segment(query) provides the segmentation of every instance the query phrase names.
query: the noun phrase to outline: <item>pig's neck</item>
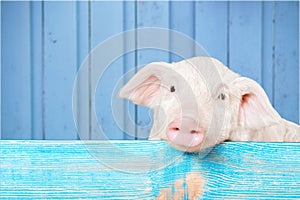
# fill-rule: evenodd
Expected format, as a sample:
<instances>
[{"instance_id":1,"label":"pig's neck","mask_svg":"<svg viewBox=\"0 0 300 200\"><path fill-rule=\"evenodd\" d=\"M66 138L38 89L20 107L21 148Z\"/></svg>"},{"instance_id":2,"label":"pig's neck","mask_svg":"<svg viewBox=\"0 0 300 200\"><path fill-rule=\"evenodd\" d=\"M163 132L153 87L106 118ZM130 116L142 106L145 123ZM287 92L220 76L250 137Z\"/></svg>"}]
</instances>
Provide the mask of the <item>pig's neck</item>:
<instances>
[{"instance_id":1,"label":"pig's neck","mask_svg":"<svg viewBox=\"0 0 300 200\"><path fill-rule=\"evenodd\" d=\"M230 140L237 141L247 141L268 142L300 142L300 126L296 124L283 119L280 121L258 129L253 129L242 127L238 127L233 131L230 134Z\"/></svg>"}]
</instances>

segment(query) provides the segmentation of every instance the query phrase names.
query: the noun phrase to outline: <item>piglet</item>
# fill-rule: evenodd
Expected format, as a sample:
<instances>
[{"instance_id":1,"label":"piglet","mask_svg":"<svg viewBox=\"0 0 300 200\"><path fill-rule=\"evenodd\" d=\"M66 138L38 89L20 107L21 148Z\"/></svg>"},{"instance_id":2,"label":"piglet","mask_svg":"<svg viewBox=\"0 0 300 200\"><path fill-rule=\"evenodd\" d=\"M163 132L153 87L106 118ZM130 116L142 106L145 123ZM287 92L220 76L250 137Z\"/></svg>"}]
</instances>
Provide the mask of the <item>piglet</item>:
<instances>
[{"instance_id":1,"label":"piglet","mask_svg":"<svg viewBox=\"0 0 300 200\"><path fill-rule=\"evenodd\" d=\"M272 106L266 94L260 85L255 81L249 78L243 77L232 71L218 60L210 57L196 57L174 63L158 62L150 63L140 70L119 92L120 97L129 99L134 103L148 107L154 110L154 117L153 126L149 138L151 140L164 140L168 142L177 149L189 152L197 152L217 144L226 140L241 141L272 142L300 142L300 126L282 118L280 116Z\"/></svg>"}]
</instances>

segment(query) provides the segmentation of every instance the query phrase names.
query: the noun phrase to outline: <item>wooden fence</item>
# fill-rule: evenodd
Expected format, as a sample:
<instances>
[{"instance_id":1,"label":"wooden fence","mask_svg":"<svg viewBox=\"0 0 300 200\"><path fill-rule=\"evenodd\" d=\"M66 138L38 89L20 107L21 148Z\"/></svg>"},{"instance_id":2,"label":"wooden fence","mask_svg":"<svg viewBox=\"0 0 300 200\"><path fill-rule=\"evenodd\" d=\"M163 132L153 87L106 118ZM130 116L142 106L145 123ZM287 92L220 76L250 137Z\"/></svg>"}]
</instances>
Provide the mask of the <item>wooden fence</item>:
<instances>
[{"instance_id":1,"label":"wooden fence","mask_svg":"<svg viewBox=\"0 0 300 200\"><path fill-rule=\"evenodd\" d=\"M295 122L299 122L299 2L205 2L201 1L189 2L168 1L156 2L136 2L132 1L106 2L101 1L93 2L82 1L78 2L9 2L1 1L1 106L1 139L78 139L72 113L72 96L74 80L81 64L91 50L108 38L123 31L146 27L159 27L178 31L192 38L206 49L210 56L216 57L235 71L245 76L251 77L262 84L274 106L283 117ZM110 139L130 139L135 138L124 134L115 123L110 107L111 103L111 95L116 83L123 74L131 69L153 61L175 61L179 58L168 53L153 50L137 51L121 56L106 72L99 83L96 95L102 101L96 101L96 112L103 129ZM151 123L148 112L145 108L132 106L132 118L141 126ZM82 122L91 128L93 120L88 116ZM190 51L190 56L196 56L192 46L186 46ZM87 133L86 139L94 139L93 133ZM135 136L139 136L138 131Z\"/></svg>"}]
</instances>

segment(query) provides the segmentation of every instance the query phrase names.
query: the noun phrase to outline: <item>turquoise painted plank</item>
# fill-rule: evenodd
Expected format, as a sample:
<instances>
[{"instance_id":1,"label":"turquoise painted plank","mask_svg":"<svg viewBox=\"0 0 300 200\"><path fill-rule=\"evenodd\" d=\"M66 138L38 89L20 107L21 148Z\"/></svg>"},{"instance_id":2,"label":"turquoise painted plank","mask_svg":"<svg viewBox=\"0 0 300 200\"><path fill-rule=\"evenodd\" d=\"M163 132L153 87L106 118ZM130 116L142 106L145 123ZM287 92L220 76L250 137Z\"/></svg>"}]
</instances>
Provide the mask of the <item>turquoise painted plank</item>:
<instances>
[{"instance_id":1,"label":"turquoise painted plank","mask_svg":"<svg viewBox=\"0 0 300 200\"><path fill-rule=\"evenodd\" d=\"M44 14L45 18L44 25L45 63L44 68L45 104L45 139L77 139L77 134L73 120L72 107L72 99L73 85L77 69L76 33L76 2L44 2Z\"/></svg>"},{"instance_id":2,"label":"turquoise painted plank","mask_svg":"<svg viewBox=\"0 0 300 200\"><path fill-rule=\"evenodd\" d=\"M189 2L171 1L170 4L170 12L169 16L170 24L170 29L180 32L182 34L184 34L193 39L195 39L195 14L194 12L195 2ZM184 44L179 41L174 41L173 36L171 32L170 39L170 49L172 53L172 49L176 49L175 45L179 45L184 47L184 55L179 55L171 54L170 60L173 62L178 61L192 57L195 55L193 42L186 44Z\"/></svg>"},{"instance_id":3,"label":"turquoise painted plank","mask_svg":"<svg viewBox=\"0 0 300 200\"><path fill-rule=\"evenodd\" d=\"M275 27L274 31L275 53L275 58L274 63L275 71L274 88L275 86L274 103L275 107L280 114L285 118L292 121L297 122L299 121L299 2L275 2Z\"/></svg>"},{"instance_id":4,"label":"turquoise painted plank","mask_svg":"<svg viewBox=\"0 0 300 200\"><path fill-rule=\"evenodd\" d=\"M193 199L275 199L295 199L300 198L300 172L299 168L300 162L300 143L254 143L226 142L215 147L205 156L197 153L185 154L174 149L161 141L116 141L112 142L102 141L2 141L0 143L0 159L1 163L0 170L1 179L0 186L1 198L27 199L54 198L63 199L68 198L115 199L191 199L191 193L199 197Z\"/></svg>"},{"instance_id":5,"label":"turquoise painted plank","mask_svg":"<svg viewBox=\"0 0 300 200\"><path fill-rule=\"evenodd\" d=\"M2 118L2 139L31 139L31 76L30 44L30 17L29 13L30 9L30 2L1 2L2 6L1 7L1 50L2 48L1 73L2 89L1 98L2 108L1 112Z\"/></svg>"},{"instance_id":6,"label":"turquoise painted plank","mask_svg":"<svg viewBox=\"0 0 300 200\"><path fill-rule=\"evenodd\" d=\"M77 1L76 4L76 23L77 31L76 29L77 34L76 38L77 42L77 53L76 57L77 57L76 63L77 67L77 72L86 59L88 59L88 55L90 51L89 40L89 2L83 1ZM90 125L90 121L89 98L89 87L85 87L89 85L89 78L86 72L83 77L80 77L79 83L78 94L78 103L77 105L78 109L76 113L75 113L78 117L78 123L76 123L78 132L79 139L83 140L91 139L90 130L89 131Z\"/></svg>"},{"instance_id":7,"label":"turquoise painted plank","mask_svg":"<svg viewBox=\"0 0 300 200\"><path fill-rule=\"evenodd\" d=\"M169 2L165 1L164 2L152 1L154 2L148 1L143 2L137 2L137 28L142 28L146 27L155 28L169 28ZM136 134L136 139L146 139L149 135L152 124L152 115L151 110L145 107L141 106L137 106L136 115L136 122L137 127ZM152 62L162 61L169 62L169 53L158 49L143 49L137 51L137 64L136 62L137 67L141 67ZM145 35L137 35L137 45L142 44L144 41L149 39L149 36ZM168 45L169 41L161 41L161 43L165 43ZM157 41L161 38L156 38Z\"/></svg>"},{"instance_id":8,"label":"turquoise painted plank","mask_svg":"<svg viewBox=\"0 0 300 200\"><path fill-rule=\"evenodd\" d=\"M244 76L249 77L261 83L262 60L261 56L262 56L261 50L262 44L262 2L230 2L230 6L229 10L230 14L229 23L230 23L229 30L229 42L230 46L229 65L231 69L239 73Z\"/></svg>"},{"instance_id":9,"label":"turquoise painted plank","mask_svg":"<svg viewBox=\"0 0 300 200\"><path fill-rule=\"evenodd\" d=\"M91 88L92 94L90 95L96 95L95 100L95 108L92 104L92 112L96 112L97 116L97 119L91 119L92 125L92 139L103 139L107 138L112 139L123 139L123 132L119 128L115 122L115 118L120 116L114 116L112 110L112 98L118 98L117 96L113 96L116 85L123 74L123 58L121 57L115 60L111 60L112 63L108 66L94 66L92 62L92 67L105 68L104 74L100 77L92 77L93 81L98 78L99 80L97 88ZM106 40L110 37L123 31L123 2L91 2L91 41L92 49ZM103 129L104 137L95 133L95 126L99 126ZM108 50L108 53L116 49L124 49L123 44L118 44L120 45ZM123 116L123 105L114 105L120 107L118 115ZM95 57L100 57L104 55L95 55ZM94 93L95 89L97 93ZM93 71L91 71L92 75Z\"/></svg>"},{"instance_id":10,"label":"turquoise painted plank","mask_svg":"<svg viewBox=\"0 0 300 200\"><path fill-rule=\"evenodd\" d=\"M34 1L36 2L30 2L30 36L31 50L30 48L31 54L31 78L32 82L31 89L32 94L31 98L31 117L32 135L30 139L44 139L44 122L42 98L43 94L42 75L43 62L42 47L43 49L42 42L42 2Z\"/></svg>"},{"instance_id":11,"label":"turquoise painted plank","mask_svg":"<svg viewBox=\"0 0 300 200\"><path fill-rule=\"evenodd\" d=\"M195 39L207 52L209 56L216 58L221 61L228 66L228 62L227 58L229 53L228 50L228 6L229 2L208 2L196 1L195 4Z\"/></svg>"},{"instance_id":12,"label":"turquoise painted plank","mask_svg":"<svg viewBox=\"0 0 300 200\"><path fill-rule=\"evenodd\" d=\"M274 80L274 61L273 57L275 52L274 51L274 33L273 35L275 21L273 21L274 19L274 2L263 2L262 6L262 25L263 23L262 32L262 83L261 83L271 102L273 105L274 86L273 88Z\"/></svg>"},{"instance_id":13,"label":"turquoise painted plank","mask_svg":"<svg viewBox=\"0 0 300 200\"><path fill-rule=\"evenodd\" d=\"M136 139L135 138L135 124L136 118L135 114L136 106L130 102L126 100L122 100L124 101L124 109L125 113L127 113L124 117L124 130L125 128L123 139L130 140ZM124 11L123 15L124 19L124 31L132 30L135 29L136 24L137 20L135 17L136 6L136 2L130 1L125 1L123 4ZM124 60L124 74L129 73L134 73L136 70L137 61L136 63L137 50L132 52L128 52L123 56ZM130 48L130 46L135 46L136 40L136 34L126 34L125 32L124 39L124 49L126 53ZM129 80L129 78L126 78L123 83L124 86Z\"/></svg>"}]
</instances>

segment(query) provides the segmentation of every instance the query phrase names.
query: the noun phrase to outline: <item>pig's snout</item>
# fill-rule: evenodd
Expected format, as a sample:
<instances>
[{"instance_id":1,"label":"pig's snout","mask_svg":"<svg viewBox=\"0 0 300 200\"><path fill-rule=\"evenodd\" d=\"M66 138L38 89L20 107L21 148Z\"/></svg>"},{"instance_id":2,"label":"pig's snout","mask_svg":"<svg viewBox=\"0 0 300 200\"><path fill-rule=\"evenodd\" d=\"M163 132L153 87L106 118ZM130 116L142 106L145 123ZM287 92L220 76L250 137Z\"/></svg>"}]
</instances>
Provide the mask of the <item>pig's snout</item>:
<instances>
[{"instance_id":1,"label":"pig's snout","mask_svg":"<svg viewBox=\"0 0 300 200\"><path fill-rule=\"evenodd\" d=\"M174 144L174 145L178 145L188 147L193 147L198 145L202 143L204 136L203 132L196 121L194 119L187 117L182 117L184 118L174 120L174 121L169 124L167 131L167 136L170 142Z\"/></svg>"}]
</instances>

